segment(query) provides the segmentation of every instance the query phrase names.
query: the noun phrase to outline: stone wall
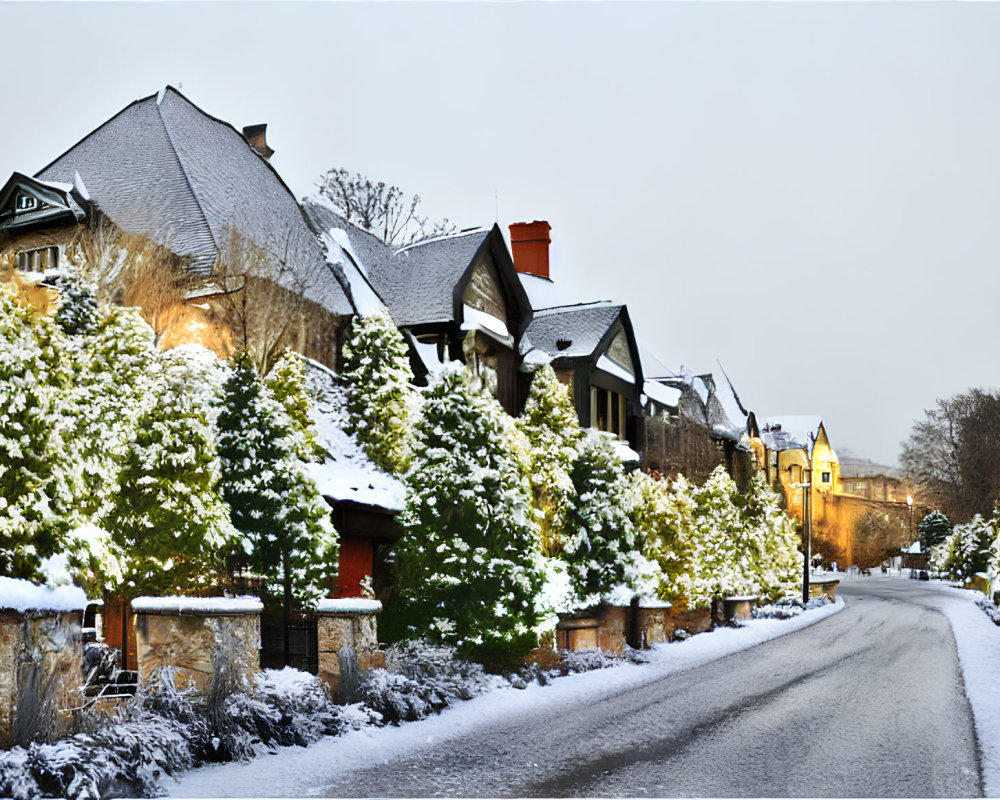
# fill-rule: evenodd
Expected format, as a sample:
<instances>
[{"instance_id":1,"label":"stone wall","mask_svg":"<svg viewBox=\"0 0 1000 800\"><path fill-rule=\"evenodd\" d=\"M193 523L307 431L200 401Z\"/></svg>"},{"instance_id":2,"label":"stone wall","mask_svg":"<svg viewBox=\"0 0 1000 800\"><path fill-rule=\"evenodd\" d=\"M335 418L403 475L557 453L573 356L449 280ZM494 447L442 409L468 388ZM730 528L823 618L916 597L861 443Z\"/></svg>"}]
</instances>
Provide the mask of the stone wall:
<instances>
[{"instance_id":1,"label":"stone wall","mask_svg":"<svg viewBox=\"0 0 1000 800\"><path fill-rule=\"evenodd\" d=\"M557 648L561 650L576 650L596 648L611 654L620 655L628 643L641 647L674 640L676 631L683 629L689 634L703 633L713 627L711 610L707 608L690 610L665 606L647 607L598 605L570 614L561 615L556 632Z\"/></svg>"},{"instance_id":2,"label":"stone wall","mask_svg":"<svg viewBox=\"0 0 1000 800\"><path fill-rule=\"evenodd\" d=\"M0 613L0 748L8 748L17 744L26 745L33 741L52 742L71 733L74 720L72 710L82 704L82 611L15 610L3 609Z\"/></svg>"},{"instance_id":3,"label":"stone wall","mask_svg":"<svg viewBox=\"0 0 1000 800\"><path fill-rule=\"evenodd\" d=\"M224 598L138 598L131 604L134 610L139 682L145 685L161 668L171 668L177 688L192 689L196 703L204 704L240 688L251 689L259 669L261 602L255 598L228 599Z\"/></svg>"},{"instance_id":4,"label":"stone wall","mask_svg":"<svg viewBox=\"0 0 1000 800\"><path fill-rule=\"evenodd\" d=\"M319 665L318 675L335 700L343 700L355 675L360 671L385 667L385 654L378 648L376 616L381 610L381 602L358 598L338 598L319 602L317 609L317 630Z\"/></svg>"}]
</instances>

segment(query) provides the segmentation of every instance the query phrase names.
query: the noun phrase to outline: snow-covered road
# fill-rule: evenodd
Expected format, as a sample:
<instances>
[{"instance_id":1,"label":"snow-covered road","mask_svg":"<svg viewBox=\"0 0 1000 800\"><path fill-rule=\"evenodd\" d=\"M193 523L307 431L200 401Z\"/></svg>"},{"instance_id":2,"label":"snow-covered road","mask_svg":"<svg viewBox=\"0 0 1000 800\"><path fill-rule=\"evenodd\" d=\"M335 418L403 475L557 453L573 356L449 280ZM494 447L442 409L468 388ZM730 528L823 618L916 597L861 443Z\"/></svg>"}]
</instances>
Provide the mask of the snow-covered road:
<instances>
[{"instance_id":1,"label":"snow-covered road","mask_svg":"<svg viewBox=\"0 0 1000 800\"><path fill-rule=\"evenodd\" d=\"M254 796L567 796L572 795L663 796L704 795L783 796L971 796L982 792L973 729L950 630L954 627L982 746L986 791L999 789L1000 722L988 711L1000 687L996 653L1000 632L962 591L893 577L845 581L846 609L840 603L789 622L764 621L739 630L726 629L661 648L652 663L566 677L547 687L502 691L461 704L438 717L396 728L361 731L303 749L290 748L252 763L203 768L166 787L175 797Z\"/></svg>"}]
</instances>

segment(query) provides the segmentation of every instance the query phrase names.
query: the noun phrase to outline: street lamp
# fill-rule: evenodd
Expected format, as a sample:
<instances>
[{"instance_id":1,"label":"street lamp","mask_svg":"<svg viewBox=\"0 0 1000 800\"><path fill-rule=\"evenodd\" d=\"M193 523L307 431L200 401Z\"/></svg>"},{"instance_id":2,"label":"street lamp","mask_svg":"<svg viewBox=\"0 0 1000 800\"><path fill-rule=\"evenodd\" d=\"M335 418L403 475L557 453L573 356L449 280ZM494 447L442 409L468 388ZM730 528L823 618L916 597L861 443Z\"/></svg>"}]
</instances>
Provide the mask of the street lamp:
<instances>
[{"instance_id":1,"label":"street lamp","mask_svg":"<svg viewBox=\"0 0 1000 800\"><path fill-rule=\"evenodd\" d=\"M807 468L803 470L806 476L806 482L790 484L794 487L802 488L803 492L803 550L804 557L802 591L802 603L808 603L810 598L811 538L811 469Z\"/></svg>"},{"instance_id":2,"label":"street lamp","mask_svg":"<svg viewBox=\"0 0 1000 800\"><path fill-rule=\"evenodd\" d=\"M913 518L912 514L913 510L913 499L911 495L906 496L906 502L908 509L908 531L910 538L910 544L913 544Z\"/></svg>"}]
</instances>

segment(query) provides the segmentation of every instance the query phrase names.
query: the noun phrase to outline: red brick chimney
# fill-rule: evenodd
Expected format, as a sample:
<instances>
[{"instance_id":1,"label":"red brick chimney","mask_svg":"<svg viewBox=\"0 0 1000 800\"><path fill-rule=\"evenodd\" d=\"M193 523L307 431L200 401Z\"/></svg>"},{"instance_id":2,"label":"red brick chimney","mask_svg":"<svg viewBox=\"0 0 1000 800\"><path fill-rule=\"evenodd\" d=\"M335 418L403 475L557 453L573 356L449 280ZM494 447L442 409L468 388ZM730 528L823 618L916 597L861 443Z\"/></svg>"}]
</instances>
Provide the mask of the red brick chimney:
<instances>
[{"instance_id":1,"label":"red brick chimney","mask_svg":"<svg viewBox=\"0 0 1000 800\"><path fill-rule=\"evenodd\" d=\"M266 124L257 124L244 127L243 134L247 140L264 158L269 160L275 151L267 145L266 138Z\"/></svg>"},{"instance_id":2,"label":"red brick chimney","mask_svg":"<svg viewBox=\"0 0 1000 800\"><path fill-rule=\"evenodd\" d=\"M549 245L551 240L549 234L551 227L547 221L535 221L530 223L514 223L509 226L513 261L517 272L549 279Z\"/></svg>"}]
</instances>

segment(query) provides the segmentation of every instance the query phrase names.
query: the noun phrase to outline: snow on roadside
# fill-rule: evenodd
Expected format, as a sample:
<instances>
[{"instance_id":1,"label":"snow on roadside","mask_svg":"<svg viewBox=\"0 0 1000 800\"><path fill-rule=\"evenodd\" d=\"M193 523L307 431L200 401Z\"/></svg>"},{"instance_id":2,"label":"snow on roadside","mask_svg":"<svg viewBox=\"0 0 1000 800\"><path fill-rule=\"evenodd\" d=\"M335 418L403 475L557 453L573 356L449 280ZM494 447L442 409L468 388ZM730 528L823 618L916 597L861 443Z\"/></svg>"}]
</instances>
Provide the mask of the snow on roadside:
<instances>
[{"instance_id":1,"label":"snow on roadside","mask_svg":"<svg viewBox=\"0 0 1000 800\"><path fill-rule=\"evenodd\" d=\"M324 784L352 770L374 766L412 753L423 746L464 735L508 717L544 709L565 707L568 702L586 704L685 669L693 668L814 624L845 607L842 599L833 604L810 610L790 620L753 620L739 628L723 628L679 642L653 647L648 664L625 663L616 667L561 677L544 687L533 684L522 690L506 688L491 692L445 710L441 715L398 727L366 728L339 737L325 739L307 748L278 748L278 754L265 756L250 763L236 763L205 767L183 775L176 783L164 782L170 797L311 796L322 792Z\"/></svg>"},{"instance_id":2,"label":"snow on roadside","mask_svg":"<svg viewBox=\"0 0 1000 800\"><path fill-rule=\"evenodd\" d=\"M1000 630L974 601L983 594L970 590L958 589L942 584L940 609L949 620L955 637L967 695L972 709L982 760L982 772L984 795L988 797L1000 797L1000 681L1000 659L997 651L1000 640Z\"/></svg>"}]
</instances>

